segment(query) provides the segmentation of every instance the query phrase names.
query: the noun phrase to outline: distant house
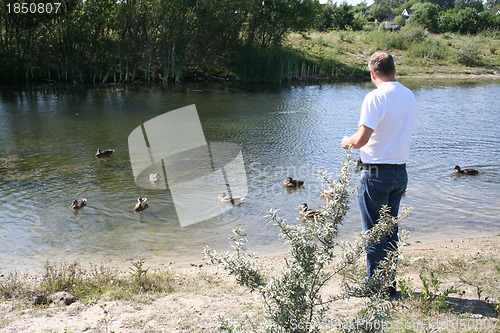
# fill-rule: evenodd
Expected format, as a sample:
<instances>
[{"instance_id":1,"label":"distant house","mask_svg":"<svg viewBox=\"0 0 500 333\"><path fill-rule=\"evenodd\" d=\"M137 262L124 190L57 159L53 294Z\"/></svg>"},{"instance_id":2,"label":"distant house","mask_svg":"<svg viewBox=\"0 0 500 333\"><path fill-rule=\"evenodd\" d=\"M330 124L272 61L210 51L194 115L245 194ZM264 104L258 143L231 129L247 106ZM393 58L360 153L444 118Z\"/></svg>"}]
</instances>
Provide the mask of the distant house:
<instances>
[{"instance_id":1,"label":"distant house","mask_svg":"<svg viewBox=\"0 0 500 333\"><path fill-rule=\"evenodd\" d=\"M401 15L405 21L405 22L409 20L411 17L414 11L415 10L409 9L404 9L401 14Z\"/></svg>"}]
</instances>

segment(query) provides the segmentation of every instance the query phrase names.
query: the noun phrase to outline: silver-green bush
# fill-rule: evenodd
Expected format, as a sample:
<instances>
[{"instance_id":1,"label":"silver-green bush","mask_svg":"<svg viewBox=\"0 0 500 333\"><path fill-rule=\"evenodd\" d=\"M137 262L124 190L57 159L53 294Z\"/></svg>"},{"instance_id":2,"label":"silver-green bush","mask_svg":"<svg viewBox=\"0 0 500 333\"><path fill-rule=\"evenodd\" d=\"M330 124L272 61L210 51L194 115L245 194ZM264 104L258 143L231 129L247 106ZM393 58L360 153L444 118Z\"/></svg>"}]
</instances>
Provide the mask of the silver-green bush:
<instances>
[{"instance_id":1,"label":"silver-green bush","mask_svg":"<svg viewBox=\"0 0 500 333\"><path fill-rule=\"evenodd\" d=\"M395 280L399 247L389 252L387 258L380 266L375 278L368 282L364 281L364 275L359 268L362 256L366 254L367 245L375 244L392 232L397 224L406 216L407 212L398 218L391 217L386 206L381 211L381 218L374 228L360 235L352 242L337 242L339 227L344 220L349 209L349 201L353 191L350 186L349 167L352 161L349 151L340 177L334 181L324 172L320 173L332 192L332 197L325 205L318 216L299 224L289 224L277 214L277 210L269 211L269 222L277 226L281 231L280 235L289 246L283 269L274 276L267 277L257 268L254 255L246 250L243 246L246 241L245 234L238 228L232 238L234 252L217 253L206 246L205 255L212 263L222 265L231 275L236 275L237 282L261 293L266 306L266 315L269 322L266 327L269 332L318 332L327 310L337 300L360 295L373 295L366 311L360 314L364 323L371 319L387 318L388 306L383 306L386 287L391 286ZM339 279L344 287L338 295L331 295L325 300L322 294L323 287L335 278ZM342 248L342 252L334 251L338 246Z\"/></svg>"}]
</instances>

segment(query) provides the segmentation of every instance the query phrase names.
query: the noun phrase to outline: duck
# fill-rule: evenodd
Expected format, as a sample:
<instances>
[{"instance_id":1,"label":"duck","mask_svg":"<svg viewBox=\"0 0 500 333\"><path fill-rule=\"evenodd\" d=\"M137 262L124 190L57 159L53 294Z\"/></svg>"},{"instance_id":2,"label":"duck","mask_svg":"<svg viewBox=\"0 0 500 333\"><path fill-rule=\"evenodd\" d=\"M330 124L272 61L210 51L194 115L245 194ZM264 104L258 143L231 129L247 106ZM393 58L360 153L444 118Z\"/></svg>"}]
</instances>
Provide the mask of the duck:
<instances>
[{"instance_id":1,"label":"duck","mask_svg":"<svg viewBox=\"0 0 500 333\"><path fill-rule=\"evenodd\" d=\"M86 198L84 198L77 200L75 199L70 206L70 208L76 209L80 209L86 206L87 200Z\"/></svg>"},{"instance_id":2,"label":"duck","mask_svg":"<svg viewBox=\"0 0 500 333\"><path fill-rule=\"evenodd\" d=\"M321 215L321 211L313 209L309 209L307 203L304 203L300 205L299 206L300 211L299 212L302 218L305 219L313 219L320 216Z\"/></svg>"},{"instance_id":3,"label":"duck","mask_svg":"<svg viewBox=\"0 0 500 333\"><path fill-rule=\"evenodd\" d=\"M148 203L147 198L139 197L135 206L134 205L134 210L135 212L139 212L143 211L149 207Z\"/></svg>"},{"instance_id":4,"label":"duck","mask_svg":"<svg viewBox=\"0 0 500 333\"><path fill-rule=\"evenodd\" d=\"M474 169L461 169L457 164L454 168L454 171L455 169L457 174L474 175L476 175L480 172Z\"/></svg>"},{"instance_id":5,"label":"duck","mask_svg":"<svg viewBox=\"0 0 500 333\"><path fill-rule=\"evenodd\" d=\"M305 181L301 180L295 180L291 177L289 177L283 182L283 186L286 187L300 187L304 185Z\"/></svg>"},{"instance_id":6,"label":"duck","mask_svg":"<svg viewBox=\"0 0 500 333\"><path fill-rule=\"evenodd\" d=\"M229 202L234 205L237 205L243 202L243 198L235 196L229 195L228 195L224 192L222 192L222 193L218 195L218 198L219 202L223 202L224 203Z\"/></svg>"},{"instance_id":7,"label":"duck","mask_svg":"<svg viewBox=\"0 0 500 333\"><path fill-rule=\"evenodd\" d=\"M103 150L100 148L98 148L96 153L96 157L98 158L103 157L107 157L111 156L114 152L114 150Z\"/></svg>"},{"instance_id":8,"label":"duck","mask_svg":"<svg viewBox=\"0 0 500 333\"><path fill-rule=\"evenodd\" d=\"M320 198L323 199L328 200L332 200L333 198L333 193L334 193L333 189L328 189L330 190L320 190Z\"/></svg>"},{"instance_id":9,"label":"duck","mask_svg":"<svg viewBox=\"0 0 500 333\"><path fill-rule=\"evenodd\" d=\"M149 176L149 181L152 182L156 182L160 180L161 178L160 174L158 173L151 173Z\"/></svg>"},{"instance_id":10,"label":"duck","mask_svg":"<svg viewBox=\"0 0 500 333\"><path fill-rule=\"evenodd\" d=\"M361 170L363 166L363 162L362 162L361 158L358 158L356 161L356 165L355 169L356 171L360 171Z\"/></svg>"}]
</instances>

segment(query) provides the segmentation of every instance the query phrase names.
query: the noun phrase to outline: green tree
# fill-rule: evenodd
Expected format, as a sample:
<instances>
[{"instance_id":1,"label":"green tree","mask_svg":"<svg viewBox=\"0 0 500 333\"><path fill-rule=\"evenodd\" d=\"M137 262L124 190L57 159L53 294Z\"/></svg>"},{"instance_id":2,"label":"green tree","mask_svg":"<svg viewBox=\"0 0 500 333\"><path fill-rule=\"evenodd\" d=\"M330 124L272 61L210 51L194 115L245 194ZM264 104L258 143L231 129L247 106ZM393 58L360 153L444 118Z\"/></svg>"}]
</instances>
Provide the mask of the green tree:
<instances>
[{"instance_id":1,"label":"green tree","mask_svg":"<svg viewBox=\"0 0 500 333\"><path fill-rule=\"evenodd\" d=\"M445 12L440 21L441 25L441 30L444 31L455 32L463 34L472 33L477 33L479 26L479 17L478 13L475 9L468 7L460 10L456 9L452 9Z\"/></svg>"},{"instance_id":2,"label":"green tree","mask_svg":"<svg viewBox=\"0 0 500 333\"><path fill-rule=\"evenodd\" d=\"M480 12L484 10L483 2L480 0L455 0L455 7L456 9L473 8Z\"/></svg>"},{"instance_id":3,"label":"green tree","mask_svg":"<svg viewBox=\"0 0 500 333\"><path fill-rule=\"evenodd\" d=\"M404 4L407 0L374 0L374 2L373 4L377 6L387 6L391 8L395 8L400 6Z\"/></svg>"},{"instance_id":4,"label":"green tree","mask_svg":"<svg viewBox=\"0 0 500 333\"><path fill-rule=\"evenodd\" d=\"M291 31L304 31L316 26L321 8L317 0L128 0L63 0L58 14L21 14L7 13L7 4L14 5L18 0L3 0L0 9L0 79L8 81L19 80L73 80L99 82L145 80L177 80L186 75L208 75L222 68L236 68L239 56L248 48L265 50L269 48L278 49L282 46L284 37ZM53 3L48 0L39 0L39 3Z\"/></svg>"},{"instance_id":5,"label":"green tree","mask_svg":"<svg viewBox=\"0 0 500 333\"><path fill-rule=\"evenodd\" d=\"M425 3L420 3L415 5L416 9L411 18L411 21L418 24L432 32L437 32L439 28L438 22L440 14L440 10L439 10L438 6L432 3L427 2Z\"/></svg>"},{"instance_id":6,"label":"green tree","mask_svg":"<svg viewBox=\"0 0 500 333\"><path fill-rule=\"evenodd\" d=\"M487 10L480 12L478 17L479 23L479 30L499 30L500 28L500 15L493 14L491 11Z\"/></svg>"},{"instance_id":7,"label":"green tree","mask_svg":"<svg viewBox=\"0 0 500 333\"><path fill-rule=\"evenodd\" d=\"M372 13L375 18L376 19L381 22L382 21L386 20L392 13L392 8L385 4L380 5L376 5L374 4L371 8Z\"/></svg>"},{"instance_id":8,"label":"green tree","mask_svg":"<svg viewBox=\"0 0 500 333\"><path fill-rule=\"evenodd\" d=\"M304 31L316 26L321 12L321 7L318 1L312 0L266 0L262 1L256 0L247 0L244 9L247 19L246 29L244 31L244 36L247 47L259 47L276 46L280 45L285 35L291 31Z\"/></svg>"},{"instance_id":9,"label":"green tree","mask_svg":"<svg viewBox=\"0 0 500 333\"><path fill-rule=\"evenodd\" d=\"M430 0L430 2L438 6L440 10L446 10L451 9L455 7L455 0Z\"/></svg>"},{"instance_id":10,"label":"green tree","mask_svg":"<svg viewBox=\"0 0 500 333\"><path fill-rule=\"evenodd\" d=\"M354 19L354 14L351 6L345 2L338 6L332 6L332 27L336 30L346 30L353 27Z\"/></svg>"},{"instance_id":11,"label":"green tree","mask_svg":"<svg viewBox=\"0 0 500 333\"><path fill-rule=\"evenodd\" d=\"M163 0L159 2L159 34L157 43L160 55L161 78L164 80L179 80L182 76L182 70L188 60L188 56L187 49L190 42L189 33L192 27L191 25L193 14L194 1Z\"/></svg>"},{"instance_id":12,"label":"green tree","mask_svg":"<svg viewBox=\"0 0 500 333\"><path fill-rule=\"evenodd\" d=\"M74 24L82 14L83 3L79 0L70 0L62 2L60 12L50 23L47 27L51 37L51 43L54 47L53 52L50 53L54 62L47 65L47 73L48 79L52 79L53 74L55 79L67 81L71 79L75 79L83 66L83 60L81 52L82 51L79 47L83 41L83 37L79 25Z\"/></svg>"},{"instance_id":13,"label":"green tree","mask_svg":"<svg viewBox=\"0 0 500 333\"><path fill-rule=\"evenodd\" d=\"M198 0L193 8L193 21L192 25L193 41L190 45L189 51L194 57L191 59L199 65L216 66L223 64L225 59L233 55L238 49L240 45L240 32L242 28L244 17L241 13L240 5L241 1L233 0L221 0L217 1L209 0Z\"/></svg>"},{"instance_id":14,"label":"green tree","mask_svg":"<svg viewBox=\"0 0 500 333\"><path fill-rule=\"evenodd\" d=\"M323 31L327 31L328 30L333 29L333 15L334 7L331 5L326 5L325 7L324 5L319 25L319 30Z\"/></svg>"},{"instance_id":15,"label":"green tree","mask_svg":"<svg viewBox=\"0 0 500 333\"><path fill-rule=\"evenodd\" d=\"M496 7L500 6L500 0L486 0L485 4L485 8L489 10L493 10ZM496 12L497 11L493 12L496 13Z\"/></svg>"},{"instance_id":16,"label":"green tree","mask_svg":"<svg viewBox=\"0 0 500 333\"><path fill-rule=\"evenodd\" d=\"M110 57L113 57L115 50L113 50L114 30L118 11L118 7L114 0L88 0L83 3L83 10L81 15L77 20L78 24L82 30L83 37L78 47L86 64L85 69L93 82L98 81L103 75L111 61Z\"/></svg>"}]
</instances>

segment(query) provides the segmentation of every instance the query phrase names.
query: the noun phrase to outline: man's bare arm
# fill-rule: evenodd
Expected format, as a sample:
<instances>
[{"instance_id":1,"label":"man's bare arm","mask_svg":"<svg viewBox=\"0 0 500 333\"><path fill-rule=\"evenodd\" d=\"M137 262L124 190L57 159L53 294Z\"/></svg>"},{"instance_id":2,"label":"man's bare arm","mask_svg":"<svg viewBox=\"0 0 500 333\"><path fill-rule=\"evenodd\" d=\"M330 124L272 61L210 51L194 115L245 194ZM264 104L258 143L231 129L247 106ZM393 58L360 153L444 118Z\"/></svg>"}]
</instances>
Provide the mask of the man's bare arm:
<instances>
[{"instance_id":1,"label":"man's bare arm","mask_svg":"<svg viewBox=\"0 0 500 333\"><path fill-rule=\"evenodd\" d=\"M342 148L346 148L351 145L354 148L358 149L364 146L369 140L374 130L364 125L361 125L356 133L355 133L351 136L345 136L342 141Z\"/></svg>"}]
</instances>

